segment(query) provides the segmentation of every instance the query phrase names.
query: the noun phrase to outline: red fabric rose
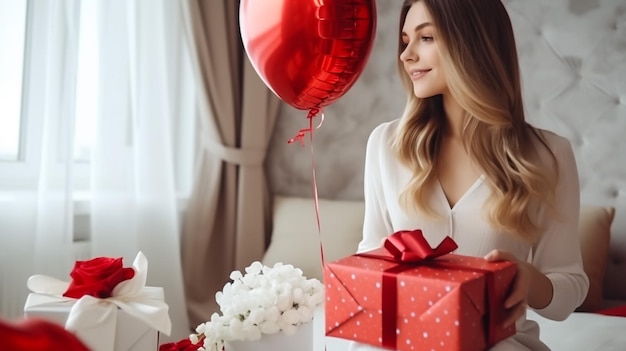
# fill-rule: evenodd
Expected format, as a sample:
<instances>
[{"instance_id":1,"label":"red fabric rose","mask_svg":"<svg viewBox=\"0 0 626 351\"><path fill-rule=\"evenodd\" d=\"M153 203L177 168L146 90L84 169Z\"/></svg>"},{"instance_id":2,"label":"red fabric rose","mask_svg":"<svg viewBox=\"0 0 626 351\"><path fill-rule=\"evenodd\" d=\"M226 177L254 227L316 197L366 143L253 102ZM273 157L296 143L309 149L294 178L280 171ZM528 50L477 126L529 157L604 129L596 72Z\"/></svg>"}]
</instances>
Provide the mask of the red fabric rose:
<instances>
[{"instance_id":1,"label":"red fabric rose","mask_svg":"<svg viewBox=\"0 0 626 351\"><path fill-rule=\"evenodd\" d=\"M175 343L169 343L163 344L159 347L159 351L197 351L203 344L203 338L200 339L197 344L193 344L187 337L187 339L183 339Z\"/></svg>"},{"instance_id":2,"label":"red fabric rose","mask_svg":"<svg viewBox=\"0 0 626 351\"><path fill-rule=\"evenodd\" d=\"M70 275L72 280L68 288L62 296L73 298L80 298L85 295L90 295L99 298L106 298L110 297L114 288L121 282L132 278L135 273L133 268L123 268L122 258L118 258L99 257L86 261L76 261L75 265Z\"/></svg>"},{"instance_id":3,"label":"red fabric rose","mask_svg":"<svg viewBox=\"0 0 626 351\"><path fill-rule=\"evenodd\" d=\"M52 351L90 351L77 337L60 326L42 319L36 318L29 318L14 322L8 322L0 320L0 350L23 351L41 350Z\"/></svg>"}]
</instances>

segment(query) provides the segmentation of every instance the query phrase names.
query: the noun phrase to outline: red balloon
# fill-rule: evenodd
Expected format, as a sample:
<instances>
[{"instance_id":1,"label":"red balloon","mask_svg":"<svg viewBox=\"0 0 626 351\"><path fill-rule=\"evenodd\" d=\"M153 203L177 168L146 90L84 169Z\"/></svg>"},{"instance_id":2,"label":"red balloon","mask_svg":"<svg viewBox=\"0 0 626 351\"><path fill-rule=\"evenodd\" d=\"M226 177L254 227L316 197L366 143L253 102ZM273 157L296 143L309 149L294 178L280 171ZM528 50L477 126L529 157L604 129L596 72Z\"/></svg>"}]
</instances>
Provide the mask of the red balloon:
<instances>
[{"instance_id":1,"label":"red balloon","mask_svg":"<svg viewBox=\"0 0 626 351\"><path fill-rule=\"evenodd\" d=\"M242 0L239 11L241 35L246 52L255 70L270 89L285 102L298 109L311 110L329 105L345 94L356 81L364 68L370 54L375 34L376 24L376 9L374 0Z\"/></svg>"}]
</instances>

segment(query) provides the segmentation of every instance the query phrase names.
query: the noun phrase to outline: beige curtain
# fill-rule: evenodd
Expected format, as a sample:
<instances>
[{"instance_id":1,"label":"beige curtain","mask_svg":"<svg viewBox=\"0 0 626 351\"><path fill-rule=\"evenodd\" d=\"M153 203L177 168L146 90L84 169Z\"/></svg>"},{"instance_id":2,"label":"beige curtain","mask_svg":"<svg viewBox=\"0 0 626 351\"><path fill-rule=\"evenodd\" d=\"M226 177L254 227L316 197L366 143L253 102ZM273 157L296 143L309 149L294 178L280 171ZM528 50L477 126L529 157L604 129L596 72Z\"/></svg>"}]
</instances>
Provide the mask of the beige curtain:
<instances>
[{"instance_id":1,"label":"beige curtain","mask_svg":"<svg viewBox=\"0 0 626 351\"><path fill-rule=\"evenodd\" d=\"M278 110L280 100L266 87L249 62L240 40L238 20L239 0L183 0L183 11L195 70L194 74L198 77L201 150L198 157L194 188L184 223L182 242L183 273L191 328L210 319L212 313L218 311L214 295L229 279L230 272L235 269L243 269L253 261L262 259L270 226L270 200L263 164L268 143Z\"/></svg>"}]
</instances>

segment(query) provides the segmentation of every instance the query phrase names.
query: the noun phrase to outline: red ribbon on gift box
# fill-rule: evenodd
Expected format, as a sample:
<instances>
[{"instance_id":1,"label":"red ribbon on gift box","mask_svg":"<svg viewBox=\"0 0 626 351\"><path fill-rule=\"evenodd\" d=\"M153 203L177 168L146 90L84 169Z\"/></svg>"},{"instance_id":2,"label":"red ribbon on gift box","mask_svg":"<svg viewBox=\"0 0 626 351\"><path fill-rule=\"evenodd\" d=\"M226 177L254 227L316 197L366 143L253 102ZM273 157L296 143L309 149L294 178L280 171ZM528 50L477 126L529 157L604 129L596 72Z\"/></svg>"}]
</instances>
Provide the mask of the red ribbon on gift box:
<instances>
[{"instance_id":1,"label":"red ribbon on gift box","mask_svg":"<svg viewBox=\"0 0 626 351\"><path fill-rule=\"evenodd\" d=\"M455 250L458 246L451 237L446 237L434 250L425 239L420 229L408 231L399 231L386 238L384 245L384 249L379 249L358 255L368 257L381 258L403 263L417 263L447 254ZM384 347L391 348L396 348L397 294L397 277L399 273L408 269L412 268L412 265L398 265L383 272L382 290L383 296L382 302L383 320L382 343Z\"/></svg>"}]
</instances>

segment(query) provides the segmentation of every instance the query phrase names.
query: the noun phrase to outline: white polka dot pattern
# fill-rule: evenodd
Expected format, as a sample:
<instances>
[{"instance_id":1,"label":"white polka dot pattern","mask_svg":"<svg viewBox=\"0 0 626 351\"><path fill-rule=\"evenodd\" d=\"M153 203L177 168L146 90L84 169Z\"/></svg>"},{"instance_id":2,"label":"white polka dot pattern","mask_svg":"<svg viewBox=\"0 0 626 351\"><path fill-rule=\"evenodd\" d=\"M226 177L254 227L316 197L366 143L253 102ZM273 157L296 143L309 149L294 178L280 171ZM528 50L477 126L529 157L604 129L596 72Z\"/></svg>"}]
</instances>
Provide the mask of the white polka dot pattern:
<instances>
[{"instance_id":1,"label":"white polka dot pattern","mask_svg":"<svg viewBox=\"0 0 626 351\"><path fill-rule=\"evenodd\" d=\"M515 266L508 263L489 263L482 259L451 254L425 264L401 266L406 269L395 275L395 281L383 281L383 273L392 269L397 272L398 264L391 261L357 255L350 256L327 264L325 271L326 301L326 335L358 341L380 347L386 347L404 351L419 350L483 350L490 344L514 334L514 328L503 330L497 326L503 311L496 306L502 306L507 289L515 273ZM396 311L382 309L384 299L396 299ZM383 318L389 313L392 318L395 312L395 325L384 325ZM484 271L493 272L493 285L490 290L487 286L488 276ZM496 339L490 342L485 338L489 335ZM387 343L395 340L395 345ZM395 291L395 296L388 296Z\"/></svg>"}]
</instances>

